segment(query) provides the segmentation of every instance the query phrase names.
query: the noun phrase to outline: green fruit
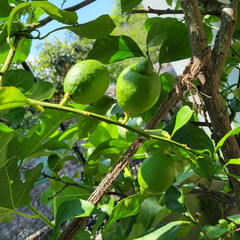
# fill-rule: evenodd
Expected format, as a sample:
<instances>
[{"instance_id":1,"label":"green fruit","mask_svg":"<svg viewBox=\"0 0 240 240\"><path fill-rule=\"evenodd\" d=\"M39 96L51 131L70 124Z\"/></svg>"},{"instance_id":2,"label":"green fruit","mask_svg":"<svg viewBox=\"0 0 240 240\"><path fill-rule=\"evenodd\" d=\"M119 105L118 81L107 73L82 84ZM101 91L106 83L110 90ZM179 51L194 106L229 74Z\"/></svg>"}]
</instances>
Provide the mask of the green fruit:
<instances>
[{"instance_id":1,"label":"green fruit","mask_svg":"<svg viewBox=\"0 0 240 240\"><path fill-rule=\"evenodd\" d=\"M117 100L124 112L131 116L137 116L151 108L157 101L159 97L161 89L161 84L160 80L159 75L155 72L150 63L147 59L144 59L137 64L132 65L123 70L120 74L117 81L116 88L116 92Z\"/></svg>"},{"instance_id":2,"label":"green fruit","mask_svg":"<svg viewBox=\"0 0 240 240\"><path fill-rule=\"evenodd\" d=\"M142 164L139 170L138 175L138 180L140 187L141 192L154 194L158 194L167 190L171 185L174 180L175 174L174 162L170 156L165 154L164 151L158 151L145 160Z\"/></svg>"},{"instance_id":3,"label":"green fruit","mask_svg":"<svg viewBox=\"0 0 240 240\"><path fill-rule=\"evenodd\" d=\"M74 102L82 104L89 104L96 101L103 96L107 89L109 85L110 77L107 67L100 62L96 60L85 60L76 64L70 69L65 78L64 83L64 89L65 95L69 96Z\"/></svg>"},{"instance_id":4,"label":"green fruit","mask_svg":"<svg viewBox=\"0 0 240 240\"><path fill-rule=\"evenodd\" d=\"M59 172L64 167L64 163L61 159L61 157L57 154L52 154L48 157L47 162L49 169L55 172Z\"/></svg>"}]
</instances>

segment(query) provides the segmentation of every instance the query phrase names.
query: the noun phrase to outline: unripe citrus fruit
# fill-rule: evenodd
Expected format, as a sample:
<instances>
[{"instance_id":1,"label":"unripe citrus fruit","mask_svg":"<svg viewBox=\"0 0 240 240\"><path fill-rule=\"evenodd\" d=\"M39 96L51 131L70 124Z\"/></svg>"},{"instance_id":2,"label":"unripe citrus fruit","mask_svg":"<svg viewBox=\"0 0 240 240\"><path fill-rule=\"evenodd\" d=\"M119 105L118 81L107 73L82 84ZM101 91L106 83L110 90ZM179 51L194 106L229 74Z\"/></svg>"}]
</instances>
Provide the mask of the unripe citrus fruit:
<instances>
[{"instance_id":1,"label":"unripe citrus fruit","mask_svg":"<svg viewBox=\"0 0 240 240\"><path fill-rule=\"evenodd\" d=\"M164 151L158 151L145 160L140 167L138 174L138 180L140 187L141 192L154 194L158 194L167 190L171 185L174 180L175 174L174 163L171 157L170 156L165 154Z\"/></svg>"},{"instance_id":2,"label":"unripe citrus fruit","mask_svg":"<svg viewBox=\"0 0 240 240\"><path fill-rule=\"evenodd\" d=\"M64 167L64 163L61 159L61 157L57 154L53 154L49 155L49 156L47 160L47 162L49 169L55 172L59 172Z\"/></svg>"},{"instance_id":3,"label":"unripe citrus fruit","mask_svg":"<svg viewBox=\"0 0 240 240\"><path fill-rule=\"evenodd\" d=\"M161 89L160 79L157 73L155 72L150 63L147 59L144 59L137 64L132 65L123 70L120 74L117 81L116 88L116 92L117 100L124 112L131 116L137 116L142 113L149 109L155 104L159 97Z\"/></svg>"},{"instance_id":4,"label":"unripe citrus fruit","mask_svg":"<svg viewBox=\"0 0 240 240\"><path fill-rule=\"evenodd\" d=\"M76 64L70 69L65 78L64 83L64 89L65 95L69 96L74 102L82 104L89 104L96 101L103 96L108 87L110 79L110 75L106 66L105 66L100 62L96 60L85 60Z\"/></svg>"}]
</instances>

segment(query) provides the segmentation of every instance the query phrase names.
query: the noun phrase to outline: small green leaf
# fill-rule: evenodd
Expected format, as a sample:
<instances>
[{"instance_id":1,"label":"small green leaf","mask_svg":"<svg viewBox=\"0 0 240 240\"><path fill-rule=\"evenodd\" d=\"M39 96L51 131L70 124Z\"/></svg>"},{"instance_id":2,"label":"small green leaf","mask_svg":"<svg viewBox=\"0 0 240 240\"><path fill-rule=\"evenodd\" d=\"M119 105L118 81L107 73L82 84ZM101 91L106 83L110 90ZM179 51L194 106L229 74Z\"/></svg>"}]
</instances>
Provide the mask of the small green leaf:
<instances>
[{"instance_id":1,"label":"small green leaf","mask_svg":"<svg viewBox=\"0 0 240 240\"><path fill-rule=\"evenodd\" d=\"M49 2L45 1L36 1L32 2L27 2L19 4L19 5L12 10L9 16L8 25L7 31L8 29L8 34L10 37L12 22L15 16L20 12L26 9L31 8L37 8L37 7L41 8L52 18L60 22L67 24L76 24L77 22L77 15L75 12L71 11L66 11L58 9L56 6Z\"/></svg>"},{"instance_id":2,"label":"small green leaf","mask_svg":"<svg viewBox=\"0 0 240 240\"><path fill-rule=\"evenodd\" d=\"M20 121L24 118L25 112L25 108L23 107L16 107L18 108L14 108L2 110L0 112L0 119L4 119L3 120L8 122L16 126L16 125L20 123Z\"/></svg>"},{"instance_id":3,"label":"small green leaf","mask_svg":"<svg viewBox=\"0 0 240 240\"><path fill-rule=\"evenodd\" d=\"M240 131L240 125L238 126L226 134L218 143L215 150L215 153L217 153L217 151L218 151L221 146L222 148L222 146L228 137L238 134Z\"/></svg>"},{"instance_id":4,"label":"small green leaf","mask_svg":"<svg viewBox=\"0 0 240 240\"><path fill-rule=\"evenodd\" d=\"M123 199L114 207L110 216L105 226L105 229L114 222L119 219L135 215L137 214L140 208L142 201L148 197L148 195L132 195L128 197Z\"/></svg>"},{"instance_id":5,"label":"small green leaf","mask_svg":"<svg viewBox=\"0 0 240 240\"><path fill-rule=\"evenodd\" d=\"M54 90L53 86L50 82L40 81L35 83L34 83L27 93L26 92L27 97L35 100L42 101L46 99L48 99L52 98L53 94L54 94Z\"/></svg>"},{"instance_id":6,"label":"small green leaf","mask_svg":"<svg viewBox=\"0 0 240 240\"><path fill-rule=\"evenodd\" d=\"M13 62L22 63L28 56L30 51L31 43L32 39L22 38L19 43L16 49L16 52L13 59ZM8 55L10 49L9 44L5 43L5 44L0 50L0 63L4 63L5 62Z\"/></svg>"},{"instance_id":7,"label":"small green leaf","mask_svg":"<svg viewBox=\"0 0 240 240\"><path fill-rule=\"evenodd\" d=\"M90 59L95 59L101 61L101 62L106 64L108 63L112 63L123 60L128 58L145 56L141 50L134 40L131 38L127 36L123 35L119 36L109 36L105 38L96 40L93 46L93 47L89 53L87 58Z\"/></svg>"},{"instance_id":8,"label":"small green leaf","mask_svg":"<svg viewBox=\"0 0 240 240\"><path fill-rule=\"evenodd\" d=\"M208 234L211 240L212 239L218 239L220 238L221 240L220 236L222 236L228 232L228 229L224 228L221 227L220 224L218 224L214 226L206 225L202 228L208 233Z\"/></svg>"},{"instance_id":9,"label":"small green leaf","mask_svg":"<svg viewBox=\"0 0 240 240\"><path fill-rule=\"evenodd\" d=\"M164 201L167 208L175 212L182 213L186 212L187 210L184 204L184 199L183 192L179 190L174 186L172 185L166 192L164 197Z\"/></svg>"},{"instance_id":10,"label":"small green leaf","mask_svg":"<svg viewBox=\"0 0 240 240\"><path fill-rule=\"evenodd\" d=\"M145 229L150 229L155 219L159 213L161 211L162 207L158 202L156 196L152 196L144 200L141 205L139 213L138 213L136 222L138 223L142 223Z\"/></svg>"},{"instance_id":11,"label":"small green leaf","mask_svg":"<svg viewBox=\"0 0 240 240\"><path fill-rule=\"evenodd\" d=\"M240 223L240 214L235 214L237 215L228 216L227 218L231 221L232 221L236 224L239 225Z\"/></svg>"},{"instance_id":12,"label":"small green leaf","mask_svg":"<svg viewBox=\"0 0 240 240\"><path fill-rule=\"evenodd\" d=\"M97 127L101 121L96 119L90 118L83 115L81 115L80 117L79 115L78 128L78 138L81 139L88 137L91 133L92 134ZM105 95L104 96L91 105L84 109L86 111L87 111L103 115L105 115L107 111L108 111L115 101L114 99Z\"/></svg>"},{"instance_id":13,"label":"small green leaf","mask_svg":"<svg viewBox=\"0 0 240 240\"><path fill-rule=\"evenodd\" d=\"M59 228L62 222L74 217L87 217L92 215L94 210L95 210L95 206L89 202L81 199L74 199L63 202L61 205L60 205L57 212L56 219L55 227L50 239L52 240L59 239L57 238L58 236Z\"/></svg>"},{"instance_id":14,"label":"small green leaf","mask_svg":"<svg viewBox=\"0 0 240 240\"><path fill-rule=\"evenodd\" d=\"M87 23L78 25L77 26L67 27L65 28L69 30L70 30L79 36L92 39L98 39L103 38L109 35L113 30L116 27L115 24L109 15L102 15L96 19Z\"/></svg>"},{"instance_id":15,"label":"small green leaf","mask_svg":"<svg viewBox=\"0 0 240 240\"><path fill-rule=\"evenodd\" d=\"M176 239L177 233L181 225L188 225L192 223L185 221L173 221L161 227L159 227L152 229L148 231L133 240L155 240Z\"/></svg>"},{"instance_id":16,"label":"small green leaf","mask_svg":"<svg viewBox=\"0 0 240 240\"><path fill-rule=\"evenodd\" d=\"M227 165L231 164L238 165L240 165L240 158L236 158L238 159L231 159L223 166L223 170Z\"/></svg>"},{"instance_id":17,"label":"small green leaf","mask_svg":"<svg viewBox=\"0 0 240 240\"><path fill-rule=\"evenodd\" d=\"M183 106L178 112L176 117L176 121L174 129L171 136L171 138L178 129L179 129L189 121L193 113L193 109L192 111L188 106Z\"/></svg>"},{"instance_id":18,"label":"small green leaf","mask_svg":"<svg viewBox=\"0 0 240 240\"><path fill-rule=\"evenodd\" d=\"M87 200L90 195L90 191L87 190L83 188L81 188L81 185L77 186L73 186L69 185L66 187L66 184L55 180L51 180L51 189L52 189L54 193L58 192L54 199L55 203L55 208L58 210L53 214L57 214L57 212L60 208L60 206L63 202L75 199ZM61 179L66 182L68 182L71 184L76 184L76 182L71 179L67 177L62 177ZM87 187L85 183L83 186L83 187Z\"/></svg>"},{"instance_id":19,"label":"small green leaf","mask_svg":"<svg viewBox=\"0 0 240 240\"><path fill-rule=\"evenodd\" d=\"M0 37L0 51L2 49L6 42L8 34L7 35L7 31L5 28L2 32L1 30Z\"/></svg>"},{"instance_id":20,"label":"small green leaf","mask_svg":"<svg viewBox=\"0 0 240 240\"><path fill-rule=\"evenodd\" d=\"M9 5L8 0L0 0L0 7L1 5L0 12L0 18L8 17L10 13L12 10L11 6Z\"/></svg>"},{"instance_id":21,"label":"small green leaf","mask_svg":"<svg viewBox=\"0 0 240 240\"><path fill-rule=\"evenodd\" d=\"M143 1L141 0L130 0L132 1L126 0L121 0L121 4L122 14L126 12L130 11L134 8Z\"/></svg>"},{"instance_id":22,"label":"small green leaf","mask_svg":"<svg viewBox=\"0 0 240 240\"><path fill-rule=\"evenodd\" d=\"M17 88L21 91L24 92L28 90L32 85L34 81L34 77L32 73L31 72L20 69L16 69L18 70L8 70L4 76L2 86L13 86Z\"/></svg>"},{"instance_id":23,"label":"small green leaf","mask_svg":"<svg viewBox=\"0 0 240 240\"><path fill-rule=\"evenodd\" d=\"M23 106L29 103L29 101L17 88L13 87L0 87L0 110L1 110Z\"/></svg>"}]
</instances>

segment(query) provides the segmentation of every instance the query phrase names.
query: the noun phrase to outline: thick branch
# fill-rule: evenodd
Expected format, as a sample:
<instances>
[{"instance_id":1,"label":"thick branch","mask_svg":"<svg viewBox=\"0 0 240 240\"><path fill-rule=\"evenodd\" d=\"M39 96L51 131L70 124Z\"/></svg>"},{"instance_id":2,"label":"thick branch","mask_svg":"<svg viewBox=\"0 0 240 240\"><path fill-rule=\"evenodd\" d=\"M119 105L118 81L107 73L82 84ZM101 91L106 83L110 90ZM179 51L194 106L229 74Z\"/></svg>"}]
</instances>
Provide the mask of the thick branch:
<instances>
[{"instance_id":1,"label":"thick branch","mask_svg":"<svg viewBox=\"0 0 240 240\"><path fill-rule=\"evenodd\" d=\"M208 61L209 57L209 54L202 55L203 59L200 59L193 64L191 63L187 66L183 74L175 79L179 80L180 86L177 86L170 91L166 100L160 107L158 111L147 125L145 129L153 129L157 126L160 121L162 121L165 116L175 104L183 98L183 92L186 87L180 83L192 81L194 80L199 72L205 65ZM124 154L119 161L113 168L106 176L91 195L88 200L90 202L95 205L97 205L119 175L124 168L128 165L132 158L145 141L145 139L138 137ZM66 240L72 239L75 234L78 230L84 223L85 219L83 218L75 218L70 224L63 232L58 240Z\"/></svg>"},{"instance_id":2,"label":"thick branch","mask_svg":"<svg viewBox=\"0 0 240 240\"><path fill-rule=\"evenodd\" d=\"M205 35L204 30L201 13L197 2L196 0L186 1L188 0L181 0L180 2L184 12L185 16L186 23L187 23L190 41L191 46L193 55L193 59L198 58L207 48L208 47Z\"/></svg>"},{"instance_id":3,"label":"thick branch","mask_svg":"<svg viewBox=\"0 0 240 240\"><path fill-rule=\"evenodd\" d=\"M231 125L228 113L219 92L219 87L220 77L229 48L236 23L237 10L236 9L237 1L233 1L229 6L222 9L221 16L221 25L217 35L211 59L204 69L204 73L206 82L202 91L209 97L205 97L204 100L208 114L211 120L213 131L213 137L216 143L228 132L231 130ZM198 56L205 48L205 42L203 45L201 39L203 28L202 22L200 22L200 13L196 0L181 0L182 7L185 13L186 21L188 26L190 37L193 55ZM226 161L232 158L240 158L240 150L235 137L229 137L222 149L223 154ZM240 184L235 178L231 178L236 196L236 202L240 210ZM238 166L229 165L229 171L234 174L240 176L240 167ZM195 26L199 24L199 27Z\"/></svg>"}]
</instances>

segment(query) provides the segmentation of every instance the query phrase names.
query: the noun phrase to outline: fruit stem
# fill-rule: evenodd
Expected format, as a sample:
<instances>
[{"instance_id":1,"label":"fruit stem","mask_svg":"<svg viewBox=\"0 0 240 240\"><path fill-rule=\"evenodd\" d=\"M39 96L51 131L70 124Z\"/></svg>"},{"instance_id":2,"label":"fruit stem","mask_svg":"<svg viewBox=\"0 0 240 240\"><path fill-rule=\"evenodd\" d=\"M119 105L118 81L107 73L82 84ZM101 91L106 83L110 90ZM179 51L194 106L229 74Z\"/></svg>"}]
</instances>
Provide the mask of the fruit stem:
<instances>
[{"instance_id":1,"label":"fruit stem","mask_svg":"<svg viewBox=\"0 0 240 240\"><path fill-rule=\"evenodd\" d=\"M66 105L71 99L70 95L67 93L66 92L62 101L60 103L61 106L66 106Z\"/></svg>"},{"instance_id":2,"label":"fruit stem","mask_svg":"<svg viewBox=\"0 0 240 240\"><path fill-rule=\"evenodd\" d=\"M125 114L122 124L124 124L125 125L128 121L130 117L127 113L124 112L124 116Z\"/></svg>"}]
</instances>

